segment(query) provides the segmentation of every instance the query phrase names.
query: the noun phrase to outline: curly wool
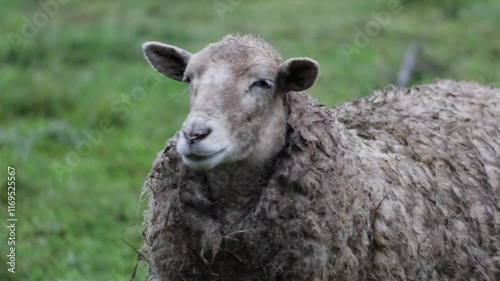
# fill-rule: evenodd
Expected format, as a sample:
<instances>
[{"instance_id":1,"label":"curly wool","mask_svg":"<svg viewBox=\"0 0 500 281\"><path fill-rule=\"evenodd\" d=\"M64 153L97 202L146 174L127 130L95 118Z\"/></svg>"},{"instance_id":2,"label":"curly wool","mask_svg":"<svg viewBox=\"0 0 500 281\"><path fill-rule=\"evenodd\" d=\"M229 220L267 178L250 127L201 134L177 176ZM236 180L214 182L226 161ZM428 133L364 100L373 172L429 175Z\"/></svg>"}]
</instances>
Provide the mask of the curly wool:
<instances>
[{"instance_id":1,"label":"curly wool","mask_svg":"<svg viewBox=\"0 0 500 281\"><path fill-rule=\"evenodd\" d=\"M169 141L165 150L159 153L144 187L150 197L144 234L144 251L149 263L149 280L463 280L500 280L500 90L472 83L447 81L438 81L432 84L409 89L392 87L355 101L330 109L319 105L304 93L289 92L284 101L288 111L287 144L277 158L254 171L242 171L232 167L221 167L219 171L198 172L185 167L175 149L177 134ZM240 212L228 217L230 203L241 205Z\"/></svg>"}]
</instances>

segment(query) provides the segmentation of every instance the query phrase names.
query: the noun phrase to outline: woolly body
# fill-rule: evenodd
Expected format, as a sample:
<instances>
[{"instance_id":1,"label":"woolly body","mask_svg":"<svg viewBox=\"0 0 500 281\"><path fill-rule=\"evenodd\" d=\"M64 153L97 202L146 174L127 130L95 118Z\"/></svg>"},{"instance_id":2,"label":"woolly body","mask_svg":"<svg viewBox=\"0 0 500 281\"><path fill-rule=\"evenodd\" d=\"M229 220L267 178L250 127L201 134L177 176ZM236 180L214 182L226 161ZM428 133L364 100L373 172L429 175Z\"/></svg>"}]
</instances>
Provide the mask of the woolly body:
<instances>
[{"instance_id":1,"label":"woolly body","mask_svg":"<svg viewBox=\"0 0 500 281\"><path fill-rule=\"evenodd\" d=\"M165 150L159 153L144 187L150 197L144 234L145 243L144 250L150 265L149 280L438 280L500 280L500 89L467 82L438 81L432 84L411 88L388 88L361 99L330 109L323 107L302 92L289 92L283 100L287 121L285 144L277 155L259 167L250 168L233 164L224 164L207 171L195 171L186 166L175 149L179 134L170 139Z\"/></svg>"}]
</instances>

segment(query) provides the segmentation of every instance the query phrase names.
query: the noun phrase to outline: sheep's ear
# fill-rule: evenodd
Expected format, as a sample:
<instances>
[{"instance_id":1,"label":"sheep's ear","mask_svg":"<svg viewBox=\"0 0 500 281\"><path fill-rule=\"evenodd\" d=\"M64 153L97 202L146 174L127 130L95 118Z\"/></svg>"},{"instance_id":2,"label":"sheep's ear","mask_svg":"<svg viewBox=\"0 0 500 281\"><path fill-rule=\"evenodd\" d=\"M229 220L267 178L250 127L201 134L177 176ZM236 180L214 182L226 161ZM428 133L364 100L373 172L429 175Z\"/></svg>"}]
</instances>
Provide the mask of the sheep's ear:
<instances>
[{"instance_id":1,"label":"sheep's ear","mask_svg":"<svg viewBox=\"0 0 500 281\"><path fill-rule=\"evenodd\" d=\"M143 50L146 58L152 67L162 74L175 80L182 81L186 67L192 55L191 53L182 49L169 45L157 42L147 42L143 44Z\"/></svg>"},{"instance_id":2,"label":"sheep's ear","mask_svg":"<svg viewBox=\"0 0 500 281\"><path fill-rule=\"evenodd\" d=\"M294 58L286 61L280 66L278 77L278 85L282 91L288 92L289 91L302 91L307 89L311 87L314 83L318 75L319 71L319 64L315 61L311 59L307 58Z\"/></svg>"}]
</instances>

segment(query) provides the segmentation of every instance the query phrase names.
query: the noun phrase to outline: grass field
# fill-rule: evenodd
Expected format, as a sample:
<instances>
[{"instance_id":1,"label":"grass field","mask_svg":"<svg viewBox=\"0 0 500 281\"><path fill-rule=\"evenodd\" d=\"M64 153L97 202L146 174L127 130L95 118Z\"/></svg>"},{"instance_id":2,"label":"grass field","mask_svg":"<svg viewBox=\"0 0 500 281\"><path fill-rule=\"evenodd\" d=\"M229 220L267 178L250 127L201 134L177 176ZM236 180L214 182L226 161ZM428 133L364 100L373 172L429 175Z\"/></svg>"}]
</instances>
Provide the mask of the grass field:
<instances>
[{"instance_id":1,"label":"grass field","mask_svg":"<svg viewBox=\"0 0 500 281\"><path fill-rule=\"evenodd\" d=\"M1 232L0 280L121 280L129 280L135 263L136 250L141 244L140 188L155 156L167 139L179 128L188 109L188 95L183 95L185 84L171 81L153 72L143 58L141 44L147 40L163 41L195 52L228 33L257 33L273 43L284 57L306 56L316 59L321 65L321 77L309 93L328 106L361 96L393 82L407 48L416 39L421 40L422 47L411 84L430 82L437 77L479 81L500 86L500 1L463 1L453 2L380 0L364 1L299 1L295 0L263 1L228 0L202 1L75 1L68 0L18 1L6 0L0 11L0 182L2 189L0 204ZM5 225L7 214L7 165L16 167L16 274L7 272L7 233ZM146 264L140 264L135 280L145 280Z\"/></svg>"}]
</instances>

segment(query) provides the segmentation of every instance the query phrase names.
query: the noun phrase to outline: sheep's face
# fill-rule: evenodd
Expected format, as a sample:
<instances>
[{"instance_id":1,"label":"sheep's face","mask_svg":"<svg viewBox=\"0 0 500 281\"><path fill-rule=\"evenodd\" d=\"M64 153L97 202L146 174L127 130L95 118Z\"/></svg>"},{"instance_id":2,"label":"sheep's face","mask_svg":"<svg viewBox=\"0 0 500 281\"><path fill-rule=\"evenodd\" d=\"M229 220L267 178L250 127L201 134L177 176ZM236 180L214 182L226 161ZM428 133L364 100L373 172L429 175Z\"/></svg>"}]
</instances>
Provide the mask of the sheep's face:
<instances>
[{"instance_id":1,"label":"sheep's face","mask_svg":"<svg viewBox=\"0 0 500 281\"><path fill-rule=\"evenodd\" d=\"M308 88L313 84L318 73L318 64L312 60L305 58L292 59L282 63L278 54L265 42L254 37L247 36L234 38L210 45L195 55L176 47L154 42L144 44L145 56L155 69L173 79L187 83L190 91L190 112L182 127L177 146L177 150L186 165L198 170L208 170L222 163L230 163L244 160L259 164L273 156L282 147L285 138L286 118L283 106L283 98L288 91L301 91Z\"/></svg>"}]
</instances>

